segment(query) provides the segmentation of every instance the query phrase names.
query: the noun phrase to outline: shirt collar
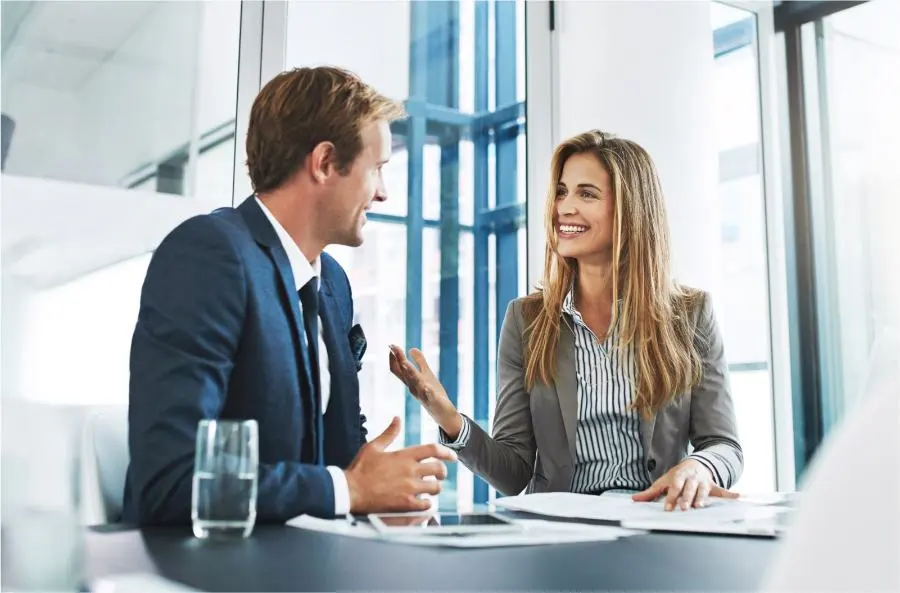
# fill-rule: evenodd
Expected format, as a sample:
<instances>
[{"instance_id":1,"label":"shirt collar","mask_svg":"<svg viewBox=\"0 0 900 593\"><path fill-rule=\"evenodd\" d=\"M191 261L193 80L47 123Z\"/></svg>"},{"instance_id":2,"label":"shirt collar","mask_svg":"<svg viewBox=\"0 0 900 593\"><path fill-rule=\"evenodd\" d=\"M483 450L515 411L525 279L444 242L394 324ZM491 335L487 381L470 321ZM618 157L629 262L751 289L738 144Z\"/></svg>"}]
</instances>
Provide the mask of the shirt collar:
<instances>
[{"instance_id":1,"label":"shirt collar","mask_svg":"<svg viewBox=\"0 0 900 593\"><path fill-rule=\"evenodd\" d=\"M577 309L574 302L575 284L573 283L563 300L562 307L562 312L567 314L580 321L582 320L582 315ZM618 299L615 305L618 313L621 313L622 299Z\"/></svg>"},{"instance_id":2,"label":"shirt collar","mask_svg":"<svg viewBox=\"0 0 900 593\"><path fill-rule=\"evenodd\" d=\"M563 302L562 307L563 312L574 316L578 314L577 310L575 309L574 302L574 284L569 290L566 295Z\"/></svg>"},{"instance_id":3,"label":"shirt collar","mask_svg":"<svg viewBox=\"0 0 900 593\"><path fill-rule=\"evenodd\" d=\"M321 263L318 257L311 263L307 261L297 245L284 228L259 198L255 197L258 204L273 227L287 255L296 287L297 292L312 278L320 276L321 272Z\"/></svg>"}]
</instances>

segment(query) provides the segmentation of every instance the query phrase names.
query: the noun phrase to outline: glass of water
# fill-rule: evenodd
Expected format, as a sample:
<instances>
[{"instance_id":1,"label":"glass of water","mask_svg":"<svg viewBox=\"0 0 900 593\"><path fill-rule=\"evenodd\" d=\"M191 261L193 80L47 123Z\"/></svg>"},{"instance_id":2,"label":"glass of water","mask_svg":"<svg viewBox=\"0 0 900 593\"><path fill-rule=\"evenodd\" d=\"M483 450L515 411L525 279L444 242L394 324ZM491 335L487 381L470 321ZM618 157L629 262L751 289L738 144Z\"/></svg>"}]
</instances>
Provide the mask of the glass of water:
<instances>
[{"instance_id":1,"label":"glass of water","mask_svg":"<svg viewBox=\"0 0 900 593\"><path fill-rule=\"evenodd\" d=\"M255 420L238 421L224 420L201 420L198 425L192 495L192 514L193 532L197 538L234 537L248 537L253 530L256 518L258 466L258 426Z\"/></svg>"}]
</instances>

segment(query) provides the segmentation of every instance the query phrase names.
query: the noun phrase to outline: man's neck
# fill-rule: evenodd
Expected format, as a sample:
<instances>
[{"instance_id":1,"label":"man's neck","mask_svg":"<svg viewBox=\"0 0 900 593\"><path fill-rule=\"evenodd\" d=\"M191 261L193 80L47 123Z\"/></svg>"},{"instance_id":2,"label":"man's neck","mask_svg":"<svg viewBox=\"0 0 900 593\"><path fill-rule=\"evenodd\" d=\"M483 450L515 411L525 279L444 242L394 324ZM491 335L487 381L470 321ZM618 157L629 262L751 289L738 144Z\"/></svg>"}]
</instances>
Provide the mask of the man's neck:
<instances>
[{"instance_id":1,"label":"man's neck","mask_svg":"<svg viewBox=\"0 0 900 593\"><path fill-rule=\"evenodd\" d=\"M312 211L312 201L299 199L295 196L288 194L282 190L278 189L257 196L264 204L273 216L282 226L300 250L306 260L312 264L317 260L326 246L324 242L318 237L316 219Z\"/></svg>"}]
</instances>

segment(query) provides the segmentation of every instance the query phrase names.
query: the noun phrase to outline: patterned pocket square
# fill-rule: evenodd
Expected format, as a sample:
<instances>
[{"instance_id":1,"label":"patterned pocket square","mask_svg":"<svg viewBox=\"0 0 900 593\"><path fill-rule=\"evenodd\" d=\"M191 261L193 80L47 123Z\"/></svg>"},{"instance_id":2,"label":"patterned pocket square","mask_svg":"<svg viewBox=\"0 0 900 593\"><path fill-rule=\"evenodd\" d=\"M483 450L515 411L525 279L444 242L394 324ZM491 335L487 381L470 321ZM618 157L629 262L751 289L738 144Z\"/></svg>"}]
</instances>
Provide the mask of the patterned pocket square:
<instances>
[{"instance_id":1,"label":"patterned pocket square","mask_svg":"<svg viewBox=\"0 0 900 593\"><path fill-rule=\"evenodd\" d=\"M348 336L350 344L351 351L353 355L358 372L362 367L362 360L367 348L367 341L364 333L360 325L356 324L351 329Z\"/></svg>"}]
</instances>

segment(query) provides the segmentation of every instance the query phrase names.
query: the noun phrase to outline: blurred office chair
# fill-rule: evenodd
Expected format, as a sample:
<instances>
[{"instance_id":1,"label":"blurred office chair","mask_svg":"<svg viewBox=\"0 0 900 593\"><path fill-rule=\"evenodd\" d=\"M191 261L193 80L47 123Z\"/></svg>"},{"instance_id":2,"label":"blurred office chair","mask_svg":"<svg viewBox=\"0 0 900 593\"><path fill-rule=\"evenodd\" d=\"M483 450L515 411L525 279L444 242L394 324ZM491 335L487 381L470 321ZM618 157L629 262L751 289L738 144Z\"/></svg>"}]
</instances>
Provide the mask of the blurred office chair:
<instances>
[{"instance_id":1,"label":"blurred office chair","mask_svg":"<svg viewBox=\"0 0 900 593\"><path fill-rule=\"evenodd\" d=\"M129 460L127 406L102 406L88 414L85 422L82 437L80 478L81 482L81 503L82 519L86 525L100 525L118 521L122 511L125 479Z\"/></svg>"},{"instance_id":2,"label":"blurred office chair","mask_svg":"<svg viewBox=\"0 0 900 593\"><path fill-rule=\"evenodd\" d=\"M859 404L822 444L807 473L799 500L799 507L785 536L772 570L764 587L767 592L878 591L900 591L900 445L900 373L889 356L876 368L871 368L865 396Z\"/></svg>"}]
</instances>

